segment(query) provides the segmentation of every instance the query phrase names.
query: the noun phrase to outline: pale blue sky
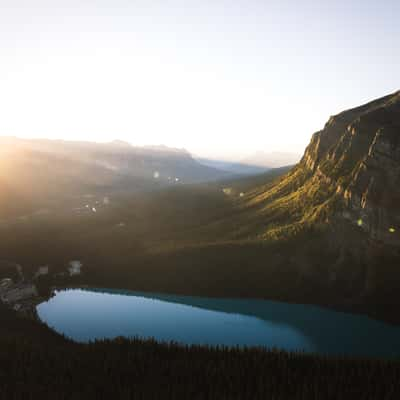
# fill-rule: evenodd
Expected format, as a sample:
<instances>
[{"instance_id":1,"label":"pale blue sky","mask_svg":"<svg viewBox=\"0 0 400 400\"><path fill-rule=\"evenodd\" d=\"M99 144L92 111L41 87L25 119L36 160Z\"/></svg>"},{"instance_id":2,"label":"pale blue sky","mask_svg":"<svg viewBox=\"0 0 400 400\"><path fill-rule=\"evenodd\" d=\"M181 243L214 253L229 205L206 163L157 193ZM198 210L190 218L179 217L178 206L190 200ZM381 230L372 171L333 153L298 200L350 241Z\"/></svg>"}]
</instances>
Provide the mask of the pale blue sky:
<instances>
[{"instance_id":1,"label":"pale blue sky","mask_svg":"<svg viewBox=\"0 0 400 400\"><path fill-rule=\"evenodd\" d=\"M9 135L106 141L118 138L136 144L163 144L184 148L201 155L219 157L242 157L254 151L283 151L302 152L313 132L321 128L331 114L400 89L400 2L393 0L372 1L368 0L304 1L287 0L265 1L245 0L203 1L103 0L0 0L0 135Z\"/></svg>"}]
</instances>

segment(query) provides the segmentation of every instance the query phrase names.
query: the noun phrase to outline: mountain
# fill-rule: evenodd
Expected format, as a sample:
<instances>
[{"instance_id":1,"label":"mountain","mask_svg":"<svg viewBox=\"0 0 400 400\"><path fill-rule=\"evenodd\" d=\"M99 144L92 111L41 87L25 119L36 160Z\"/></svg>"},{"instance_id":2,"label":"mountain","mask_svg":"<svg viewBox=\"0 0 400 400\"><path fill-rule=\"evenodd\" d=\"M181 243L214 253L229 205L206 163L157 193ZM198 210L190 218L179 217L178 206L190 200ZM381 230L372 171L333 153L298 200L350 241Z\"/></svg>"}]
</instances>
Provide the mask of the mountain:
<instances>
[{"instance_id":1,"label":"mountain","mask_svg":"<svg viewBox=\"0 0 400 400\"><path fill-rule=\"evenodd\" d=\"M237 162L202 158L200 157L195 159L201 164L221 170L229 172L235 175L251 175L262 174L272 169L296 165L301 159L301 154L282 152L271 152L257 151L257 152Z\"/></svg>"},{"instance_id":2,"label":"mountain","mask_svg":"<svg viewBox=\"0 0 400 400\"><path fill-rule=\"evenodd\" d=\"M30 140L11 137L0 137L0 184L2 188L2 194L0 198L0 215L5 215L9 212L21 212L32 207L45 207L48 202L59 203L62 198L71 201L85 195L127 193L150 190L185 183L192 183L216 180L229 175L222 171L202 165L194 160L189 153L183 150L160 147L156 148L146 147L134 147L127 143L119 141L103 144L99 143L46 140Z\"/></svg>"},{"instance_id":3,"label":"mountain","mask_svg":"<svg viewBox=\"0 0 400 400\"><path fill-rule=\"evenodd\" d=\"M331 117L322 130L315 133L300 162L274 185L258 186L244 196L237 206L238 212L214 225L210 231L234 240L259 240L270 243L285 243L285 255L281 254L279 264L285 263L285 272L291 274L298 292L312 287L315 295L307 294L308 301L319 302L323 301L343 307L348 306L366 310L375 315L394 314L392 310L400 305L399 289L400 285L400 152L400 91L387 96ZM278 262L269 254L271 267Z\"/></svg>"},{"instance_id":4,"label":"mountain","mask_svg":"<svg viewBox=\"0 0 400 400\"><path fill-rule=\"evenodd\" d=\"M265 179L265 183L251 179L254 184L238 190L234 183L224 182L222 189L229 201L221 205L217 215L185 234L185 245L174 249L170 258L176 269L180 262L184 265L188 257L193 258L192 268L210 293L217 294L222 292L234 295L259 296L301 302L323 304L344 310L366 312L372 316L398 322L400 320L396 311L400 305L400 168L400 91L333 116L321 131L315 133L300 162L288 172L272 181ZM200 273L203 264L214 265L206 270L215 281L207 281ZM188 283L191 279L185 274Z\"/></svg>"},{"instance_id":5,"label":"mountain","mask_svg":"<svg viewBox=\"0 0 400 400\"><path fill-rule=\"evenodd\" d=\"M296 153L282 152L270 152L258 151L240 161L246 165L252 165L256 167L269 169L274 168L278 168L290 165L294 165L298 163L301 159L301 155Z\"/></svg>"},{"instance_id":6,"label":"mountain","mask_svg":"<svg viewBox=\"0 0 400 400\"><path fill-rule=\"evenodd\" d=\"M197 161L203 165L221 170L228 172L233 175L254 175L264 173L271 168L255 165L250 163L244 162L244 163L210 159L204 158L196 158Z\"/></svg>"},{"instance_id":7,"label":"mountain","mask_svg":"<svg viewBox=\"0 0 400 400\"><path fill-rule=\"evenodd\" d=\"M257 216L265 221L263 228L266 235L274 233L287 233L295 227L323 225L328 226L336 224L353 227L375 244L399 245L400 201L400 92L390 95L367 104L341 113L330 118L323 130L315 133L300 162L277 184L267 190L261 186L255 189L245 200L244 207L252 211L257 210ZM276 227L272 230L267 217L274 211L273 223ZM252 234L260 234L254 230Z\"/></svg>"},{"instance_id":8,"label":"mountain","mask_svg":"<svg viewBox=\"0 0 400 400\"><path fill-rule=\"evenodd\" d=\"M308 148L302 161L302 165L312 173L314 179L334 188L335 194L330 197L338 200L342 209L335 213L336 217L344 219L352 224L357 223L361 230L366 233L371 241L382 244L400 245L400 135L400 91L396 93L343 113L331 118L326 125L324 130L315 134Z\"/></svg>"}]
</instances>

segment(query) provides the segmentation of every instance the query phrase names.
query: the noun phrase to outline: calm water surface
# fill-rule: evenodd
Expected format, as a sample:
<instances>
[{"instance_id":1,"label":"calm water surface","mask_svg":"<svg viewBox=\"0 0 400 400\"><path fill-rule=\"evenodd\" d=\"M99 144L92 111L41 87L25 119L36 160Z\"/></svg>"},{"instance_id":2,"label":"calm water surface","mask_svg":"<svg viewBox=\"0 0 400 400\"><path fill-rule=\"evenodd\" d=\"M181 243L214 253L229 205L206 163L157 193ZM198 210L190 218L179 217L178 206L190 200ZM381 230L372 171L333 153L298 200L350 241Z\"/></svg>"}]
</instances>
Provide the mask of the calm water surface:
<instances>
[{"instance_id":1,"label":"calm water surface","mask_svg":"<svg viewBox=\"0 0 400 400\"><path fill-rule=\"evenodd\" d=\"M263 300L233 299L218 299L155 294L110 290L92 290L75 289L63 291L58 291L55 296L37 307L39 318L55 330L79 342L86 342L91 340L121 336L130 337L154 338L161 341L173 341L189 344L256 346L274 347L289 350L298 350L328 354L380 357L400 357L400 328L388 325L363 316L341 313L314 306L290 304Z\"/></svg>"}]
</instances>

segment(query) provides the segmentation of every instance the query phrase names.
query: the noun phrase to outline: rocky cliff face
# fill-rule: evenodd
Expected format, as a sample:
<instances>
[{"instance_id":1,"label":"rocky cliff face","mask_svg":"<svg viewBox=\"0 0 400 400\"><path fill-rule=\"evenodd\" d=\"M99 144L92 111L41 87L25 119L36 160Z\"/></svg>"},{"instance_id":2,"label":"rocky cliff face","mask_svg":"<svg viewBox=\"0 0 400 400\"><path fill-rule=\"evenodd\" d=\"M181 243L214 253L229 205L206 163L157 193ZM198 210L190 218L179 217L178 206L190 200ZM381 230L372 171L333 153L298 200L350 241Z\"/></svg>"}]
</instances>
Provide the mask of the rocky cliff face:
<instances>
[{"instance_id":1,"label":"rocky cliff face","mask_svg":"<svg viewBox=\"0 0 400 400\"><path fill-rule=\"evenodd\" d=\"M275 185L261 187L249 194L245 199L246 205L255 216L247 228L242 228L243 235L253 235L257 231L258 236L284 238L305 228L316 225L340 229L348 229L358 232L375 244L400 245L400 91L393 94L331 117L323 129L314 134L300 163L294 168ZM340 242L341 236L335 232L335 241Z\"/></svg>"},{"instance_id":2,"label":"rocky cliff face","mask_svg":"<svg viewBox=\"0 0 400 400\"><path fill-rule=\"evenodd\" d=\"M395 245L400 245L400 91L365 105L342 113L330 119L323 130L314 135L306 151L301 163L303 167L311 171L313 175L313 180L317 176L324 178L326 182L334 187L337 199L342 202L341 216L358 226L369 235L370 239L379 243Z\"/></svg>"},{"instance_id":3,"label":"rocky cliff face","mask_svg":"<svg viewBox=\"0 0 400 400\"><path fill-rule=\"evenodd\" d=\"M314 134L301 161L275 184L259 187L245 196L239 231L231 224L235 237L245 238L255 236L276 243L285 243L285 252L280 254L282 261L275 271L289 267L293 278L298 282L298 290L308 291L310 287L320 291L318 295L309 294L307 301L318 302L325 301L339 307L345 305L357 310L366 310L373 315L383 316L399 321L397 309L400 304L400 187L400 91L390 95L331 117L322 130Z\"/></svg>"}]
</instances>

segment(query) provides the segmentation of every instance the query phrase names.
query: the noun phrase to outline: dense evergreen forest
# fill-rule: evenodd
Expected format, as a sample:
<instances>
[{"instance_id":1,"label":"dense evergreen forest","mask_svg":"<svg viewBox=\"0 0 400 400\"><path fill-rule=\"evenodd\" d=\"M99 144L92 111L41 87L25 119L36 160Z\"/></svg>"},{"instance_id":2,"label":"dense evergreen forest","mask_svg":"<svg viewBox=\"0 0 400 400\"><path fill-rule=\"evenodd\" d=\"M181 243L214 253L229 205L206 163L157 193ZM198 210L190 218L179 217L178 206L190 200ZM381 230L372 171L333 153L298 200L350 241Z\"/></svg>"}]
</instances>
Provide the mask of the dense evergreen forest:
<instances>
[{"instance_id":1,"label":"dense evergreen forest","mask_svg":"<svg viewBox=\"0 0 400 400\"><path fill-rule=\"evenodd\" d=\"M151 341L119 339L87 344L76 344L58 335L40 323L20 318L9 310L1 309L0 348L0 399L14 400L45 399L57 400L84 399L236 399L353 399L400 399L400 361L385 361L338 359L295 353L257 349L213 348L172 344L161 344Z\"/></svg>"}]
</instances>

